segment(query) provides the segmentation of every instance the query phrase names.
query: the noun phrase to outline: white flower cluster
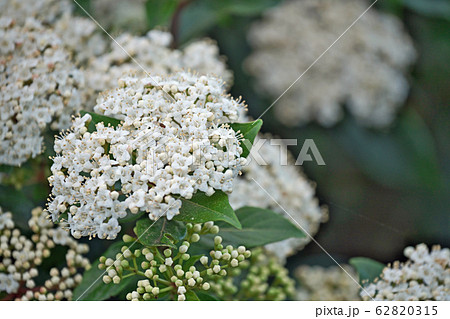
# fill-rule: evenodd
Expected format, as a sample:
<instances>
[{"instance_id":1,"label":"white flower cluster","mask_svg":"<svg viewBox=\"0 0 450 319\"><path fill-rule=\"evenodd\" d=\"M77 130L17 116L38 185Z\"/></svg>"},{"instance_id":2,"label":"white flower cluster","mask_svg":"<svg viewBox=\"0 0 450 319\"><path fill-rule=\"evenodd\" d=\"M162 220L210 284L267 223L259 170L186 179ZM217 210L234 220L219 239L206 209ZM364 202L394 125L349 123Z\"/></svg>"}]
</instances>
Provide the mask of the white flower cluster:
<instances>
[{"instance_id":1,"label":"white flower cluster","mask_svg":"<svg viewBox=\"0 0 450 319\"><path fill-rule=\"evenodd\" d=\"M415 247L408 247L404 249L404 254L408 259L405 263L395 262L384 269L380 277L373 283L365 287L365 291L361 291L361 295L364 300L385 300L408 301L431 300L441 301L443 300L450 301L450 249L437 246L433 246L431 250L424 244L420 244Z\"/></svg>"},{"instance_id":2,"label":"white flower cluster","mask_svg":"<svg viewBox=\"0 0 450 319\"><path fill-rule=\"evenodd\" d=\"M24 24L27 18L33 18L41 23L46 27L51 28L59 37L64 48L71 53L78 66L86 63L89 58L99 55L106 49L106 43L99 32L96 24L88 18L78 17L73 14L74 2L70 0L0 0L0 15L6 17L13 19L18 24Z\"/></svg>"},{"instance_id":3,"label":"white flower cluster","mask_svg":"<svg viewBox=\"0 0 450 319\"><path fill-rule=\"evenodd\" d=\"M69 54L64 50L62 42L54 32L31 18L27 19L23 25L16 25L13 19L5 17L0 17L0 142L0 164L20 165L30 157L34 157L42 152L42 137L41 133L49 123L52 129L60 129L70 126L70 115L79 110L81 102L81 95L79 90L84 84L83 74L71 63Z\"/></svg>"},{"instance_id":4,"label":"white flower cluster","mask_svg":"<svg viewBox=\"0 0 450 319\"><path fill-rule=\"evenodd\" d=\"M299 282L299 287L297 290L297 300L304 301L356 301L360 300L359 293L361 287L338 266L323 267L319 266L300 266L295 271L295 276ZM351 276L357 280L358 276L353 269L353 268L347 265L343 265L343 267Z\"/></svg>"},{"instance_id":5,"label":"white flower cluster","mask_svg":"<svg viewBox=\"0 0 450 319\"><path fill-rule=\"evenodd\" d=\"M95 112L122 120L122 124L116 127L105 126L103 122L97 123L95 131L87 132L87 126L92 119L89 114L75 120L72 130L57 139L54 147L57 154L51 169L53 175L49 178L52 189L52 195L47 208L55 221L62 213L67 211L70 230L77 239L83 236L97 236L101 238L114 239L120 230L118 219L126 216L128 210L135 214L139 211L148 212L151 219L155 220L165 214L169 220L179 213L181 202L178 196L188 199L199 190L211 196L217 189L228 193L232 192L233 180L247 160L240 157L242 149L239 145L239 135L225 123L236 121L244 105L226 95L221 80L211 76L199 76L184 72L165 77L141 78L129 77L119 80L120 87L100 95Z\"/></svg>"},{"instance_id":6,"label":"white flower cluster","mask_svg":"<svg viewBox=\"0 0 450 319\"><path fill-rule=\"evenodd\" d=\"M54 23L53 28L63 41L64 48L71 53L74 61L78 67L88 68L87 63L96 57L104 53L107 47L107 43L97 25L89 19L72 15L70 12L66 12ZM91 74L84 69L85 78ZM89 88L85 87L85 91Z\"/></svg>"},{"instance_id":7,"label":"white flower cluster","mask_svg":"<svg viewBox=\"0 0 450 319\"><path fill-rule=\"evenodd\" d=\"M270 209L283 215L296 225L277 203L277 202L312 236L317 233L320 223L328 221L328 213L326 209L320 207L316 198L314 187L307 179L299 168L293 165L293 160L283 147L269 144L271 136L262 135L255 140L256 146L259 139L267 139L258 150L258 153L267 165L259 165L250 155L248 164L242 169L243 175L238 177L234 183L233 192L229 197L232 207L236 209L246 206L252 206ZM301 239L293 238L267 245L266 249L272 252L282 261L304 247L310 240L309 236ZM282 158L287 158L288 165L282 165ZM255 181L263 187L257 185Z\"/></svg>"},{"instance_id":8,"label":"white flower cluster","mask_svg":"<svg viewBox=\"0 0 450 319\"><path fill-rule=\"evenodd\" d=\"M395 17L370 9L307 73L275 104L275 114L285 125L293 126L315 120L327 127L339 121L343 113L343 104L347 107L348 111L364 125L379 127L391 124L398 107L404 102L408 92L408 84L403 74L414 60L416 55L410 38L404 31L400 21ZM274 98L278 98L369 6L369 2L357 0L293 0L269 10L262 21L255 24L250 30L248 39L255 51L246 62L247 70L257 78L258 89Z\"/></svg>"},{"instance_id":9,"label":"white flower cluster","mask_svg":"<svg viewBox=\"0 0 450 319\"><path fill-rule=\"evenodd\" d=\"M90 265L89 260L82 256L90 250L87 245L78 243L60 226L54 227L53 223L47 219L41 207L32 210L32 216L28 223L33 233L30 239L23 235L15 226L10 212L3 213L0 207L0 292L6 292L9 300L71 300L73 290L81 281L82 277L78 270L83 269L88 269ZM56 245L67 246L68 250L65 255L66 264L62 269L52 268L49 273L50 278L44 282L43 286L37 286L35 279L39 274L39 267L45 259L50 257L52 250Z\"/></svg>"},{"instance_id":10,"label":"white flower cluster","mask_svg":"<svg viewBox=\"0 0 450 319\"><path fill-rule=\"evenodd\" d=\"M213 75L221 77L226 82L232 82L232 73L227 69L223 57L219 56L219 51L216 43L211 39L199 40L187 45L184 49L180 50L169 48L173 38L170 33L158 30L151 30L144 36L136 36L126 33L121 35L116 38L117 43L113 42L106 53L92 60L86 69L87 93L87 106L94 105L99 92L116 87L118 78L132 74L136 74L140 76L166 75L183 70L187 71L191 70L203 75ZM133 56L132 60L129 55Z\"/></svg>"},{"instance_id":11,"label":"white flower cluster","mask_svg":"<svg viewBox=\"0 0 450 319\"><path fill-rule=\"evenodd\" d=\"M33 18L44 24L53 24L63 13L72 11L72 4L70 0L0 0L0 12L2 16L11 18L20 24L24 23L27 18Z\"/></svg>"},{"instance_id":12,"label":"white flower cluster","mask_svg":"<svg viewBox=\"0 0 450 319\"><path fill-rule=\"evenodd\" d=\"M148 75L115 42L106 53L106 43L95 24L87 18L73 16L73 4L68 0L16 0L8 1L0 0L1 34L0 82L1 92L0 98L2 115L0 119L0 136L2 140L0 151L0 164L20 165L30 157L34 157L42 152L42 132L53 119L52 129L68 128L71 116L82 108L89 110L94 106L98 93L117 86L117 80L122 76L131 74ZM173 50L169 47L172 40L170 33L154 30L143 37L136 37L125 33L116 39L124 49L133 56L146 71L152 74L166 75L182 69L191 70L204 74L216 74L228 81L232 81L232 73L227 69L223 58L219 56L218 47L212 40L201 40L188 45L182 50ZM25 41L27 45L20 45ZM77 70L75 66L84 70Z\"/></svg>"}]
</instances>

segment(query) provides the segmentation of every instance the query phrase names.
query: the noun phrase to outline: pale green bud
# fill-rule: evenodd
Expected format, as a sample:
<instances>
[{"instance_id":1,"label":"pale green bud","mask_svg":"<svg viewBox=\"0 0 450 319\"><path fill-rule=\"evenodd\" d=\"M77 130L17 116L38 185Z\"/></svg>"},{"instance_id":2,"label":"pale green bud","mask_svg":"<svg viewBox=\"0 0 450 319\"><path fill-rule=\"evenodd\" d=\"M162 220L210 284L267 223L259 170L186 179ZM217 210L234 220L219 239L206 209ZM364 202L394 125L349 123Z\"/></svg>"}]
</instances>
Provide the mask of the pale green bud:
<instances>
[{"instance_id":1,"label":"pale green bud","mask_svg":"<svg viewBox=\"0 0 450 319\"><path fill-rule=\"evenodd\" d=\"M184 271L181 269L180 269L176 271L176 273L178 277L182 277L184 275Z\"/></svg>"},{"instance_id":2,"label":"pale green bud","mask_svg":"<svg viewBox=\"0 0 450 319\"><path fill-rule=\"evenodd\" d=\"M211 227L210 232L211 234L215 234L219 233L219 227L216 225L215 225Z\"/></svg>"},{"instance_id":3,"label":"pale green bud","mask_svg":"<svg viewBox=\"0 0 450 319\"><path fill-rule=\"evenodd\" d=\"M164 265L160 265L159 267L159 271L162 273L166 272L167 270L167 266L163 264Z\"/></svg>"},{"instance_id":4,"label":"pale green bud","mask_svg":"<svg viewBox=\"0 0 450 319\"><path fill-rule=\"evenodd\" d=\"M208 257L204 256L203 255L200 259L201 264L205 265L208 264Z\"/></svg>"},{"instance_id":5,"label":"pale green bud","mask_svg":"<svg viewBox=\"0 0 450 319\"><path fill-rule=\"evenodd\" d=\"M182 267L182 266L178 264L174 266L174 270L177 271L183 268Z\"/></svg>"},{"instance_id":6,"label":"pale green bud","mask_svg":"<svg viewBox=\"0 0 450 319\"><path fill-rule=\"evenodd\" d=\"M217 245L221 244L222 242L222 237L218 236L217 235L214 239L214 244Z\"/></svg>"},{"instance_id":7,"label":"pale green bud","mask_svg":"<svg viewBox=\"0 0 450 319\"><path fill-rule=\"evenodd\" d=\"M126 233L123 237L123 241L126 243L130 243L136 240L131 236L127 234Z\"/></svg>"},{"instance_id":8,"label":"pale green bud","mask_svg":"<svg viewBox=\"0 0 450 319\"><path fill-rule=\"evenodd\" d=\"M191 237L191 241L194 243L199 241L200 240L200 236L198 234L194 233Z\"/></svg>"},{"instance_id":9,"label":"pale green bud","mask_svg":"<svg viewBox=\"0 0 450 319\"><path fill-rule=\"evenodd\" d=\"M183 254L181 258L182 258L182 260L186 261L190 259L190 255L186 253L187 254Z\"/></svg>"}]
</instances>

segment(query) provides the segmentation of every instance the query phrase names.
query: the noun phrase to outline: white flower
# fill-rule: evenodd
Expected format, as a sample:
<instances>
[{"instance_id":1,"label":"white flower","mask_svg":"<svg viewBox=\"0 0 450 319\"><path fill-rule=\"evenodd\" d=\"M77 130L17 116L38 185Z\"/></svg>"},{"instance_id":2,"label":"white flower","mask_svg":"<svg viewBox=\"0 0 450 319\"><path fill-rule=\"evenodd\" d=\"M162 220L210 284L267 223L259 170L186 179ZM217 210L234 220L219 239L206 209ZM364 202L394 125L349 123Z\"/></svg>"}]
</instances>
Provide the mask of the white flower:
<instances>
[{"instance_id":1,"label":"white flower","mask_svg":"<svg viewBox=\"0 0 450 319\"><path fill-rule=\"evenodd\" d=\"M437 246L432 246L431 252L425 244L421 244L414 247L406 247L403 254L409 259L405 263L395 262L384 269L380 278L366 287L361 293L364 300L395 300L399 301L406 300L450 300L450 296L448 292L450 289L450 249Z\"/></svg>"},{"instance_id":2,"label":"white flower","mask_svg":"<svg viewBox=\"0 0 450 319\"><path fill-rule=\"evenodd\" d=\"M343 106L363 124L376 127L385 126L391 123L399 106L405 101L408 93L408 85L404 74L415 59L416 54L410 38L404 31L400 21L396 17L379 12L372 8L323 56L318 63L308 70L311 65L370 5L369 1L351 0L295 0L285 2L281 5L269 10L261 21L256 23L250 30L248 40L255 50L246 61L246 69L257 78L257 89L275 99L279 97L303 72L307 71L301 82L289 89L277 103L274 110L277 117L285 124L291 126L316 121L325 126L330 126L340 120L344 112Z\"/></svg>"},{"instance_id":3,"label":"white flower","mask_svg":"<svg viewBox=\"0 0 450 319\"><path fill-rule=\"evenodd\" d=\"M12 214L9 212L3 213L1 207L0 208L0 231L4 229L10 229L14 228L14 223L12 218Z\"/></svg>"},{"instance_id":4,"label":"white flower","mask_svg":"<svg viewBox=\"0 0 450 319\"><path fill-rule=\"evenodd\" d=\"M12 274L8 274L0 273L0 291L6 291L7 294L16 293L19 287L19 282L18 282L14 279Z\"/></svg>"},{"instance_id":5,"label":"white flower","mask_svg":"<svg viewBox=\"0 0 450 319\"><path fill-rule=\"evenodd\" d=\"M103 223L99 226L99 230L97 231L99 238L104 239L104 238L109 239L111 240L116 238L117 234L121 231L121 227L118 223L117 219L113 218L111 218L107 223Z\"/></svg>"}]
</instances>

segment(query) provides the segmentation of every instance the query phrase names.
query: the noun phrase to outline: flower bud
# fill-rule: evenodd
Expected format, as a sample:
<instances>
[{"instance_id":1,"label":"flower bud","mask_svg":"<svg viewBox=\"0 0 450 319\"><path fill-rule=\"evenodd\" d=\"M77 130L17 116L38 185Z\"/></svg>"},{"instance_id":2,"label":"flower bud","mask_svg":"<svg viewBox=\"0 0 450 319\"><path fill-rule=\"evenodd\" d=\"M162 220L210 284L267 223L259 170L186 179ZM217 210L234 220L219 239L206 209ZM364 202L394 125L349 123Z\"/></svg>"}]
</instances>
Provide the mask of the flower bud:
<instances>
[{"instance_id":1,"label":"flower bud","mask_svg":"<svg viewBox=\"0 0 450 319\"><path fill-rule=\"evenodd\" d=\"M201 264L206 265L208 264L208 257L204 256L203 255L200 259Z\"/></svg>"},{"instance_id":2,"label":"flower bud","mask_svg":"<svg viewBox=\"0 0 450 319\"><path fill-rule=\"evenodd\" d=\"M214 244L217 245L221 244L222 242L222 237L218 236L217 235L214 239Z\"/></svg>"},{"instance_id":3,"label":"flower bud","mask_svg":"<svg viewBox=\"0 0 450 319\"><path fill-rule=\"evenodd\" d=\"M172 253L172 250L170 249L165 249L164 252L163 251L165 257L170 257Z\"/></svg>"},{"instance_id":4,"label":"flower bud","mask_svg":"<svg viewBox=\"0 0 450 319\"><path fill-rule=\"evenodd\" d=\"M194 233L191 237L191 241L194 243L199 241L200 240L200 236L198 234Z\"/></svg>"},{"instance_id":5,"label":"flower bud","mask_svg":"<svg viewBox=\"0 0 450 319\"><path fill-rule=\"evenodd\" d=\"M124 235L123 236L123 242L128 243L130 243L136 240L131 236L127 234L126 234Z\"/></svg>"}]
</instances>

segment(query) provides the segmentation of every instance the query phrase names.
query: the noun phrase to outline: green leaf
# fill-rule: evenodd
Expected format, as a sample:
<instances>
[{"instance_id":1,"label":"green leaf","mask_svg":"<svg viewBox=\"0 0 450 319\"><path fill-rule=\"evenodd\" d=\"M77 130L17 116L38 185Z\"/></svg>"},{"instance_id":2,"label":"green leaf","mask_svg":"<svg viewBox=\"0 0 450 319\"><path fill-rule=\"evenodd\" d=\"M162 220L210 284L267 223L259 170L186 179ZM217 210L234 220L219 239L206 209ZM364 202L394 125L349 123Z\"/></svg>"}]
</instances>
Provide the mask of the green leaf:
<instances>
[{"instance_id":1,"label":"green leaf","mask_svg":"<svg viewBox=\"0 0 450 319\"><path fill-rule=\"evenodd\" d=\"M378 277L380 276L382 272L385 267L385 265L369 258L361 257L356 257L350 259L349 263L355 268L359 275L359 279L361 283L372 282Z\"/></svg>"},{"instance_id":2,"label":"green leaf","mask_svg":"<svg viewBox=\"0 0 450 319\"><path fill-rule=\"evenodd\" d=\"M122 291L126 289L129 291L133 290L139 277L133 276L124 279L117 285L112 283L108 284L104 283L102 278L106 271L98 269L99 262L98 258L97 261L93 263L90 269L84 273L82 281L75 289L73 293L73 300L85 300L98 301L105 300L117 295ZM116 254L121 252L121 247L123 246L123 242L119 241L110 246L103 255L106 257L115 259Z\"/></svg>"},{"instance_id":3,"label":"green leaf","mask_svg":"<svg viewBox=\"0 0 450 319\"><path fill-rule=\"evenodd\" d=\"M249 155L251 147L263 123L264 122L260 119L252 122L244 123L231 123L230 125L234 131L239 132L243 135L243 139L241 142L241 146L243 149L242 157L246 157Z\"/></svg>"},{"instance_id":4,"label":"green leaf","mask_svg":"<svg viewBox=\"0 0 450 319\"><path fill-rule=\"evenodd\" d=\"M180 210L180 214L174 217L175 220L193 223L202 223L210 221L223 221L235 227L240 229L241 225L234 211L230 205L226 194L221 191L216 191L211 197L202 192L197 192L190 200L179 197L182 202L182 206Z\"/></svg>"},{"instance_id":5,"label":"green leaf","mask_svg":"<svg viewBox=\"0 0 450 319\"><path fill-rule=\"evenodd\" d=\"M185 293L186 299L186 301L200 301L199 297L197 295L194 291L190 290L189 290Z\"/></svg>"},{"instance_id":6,"label":"green leaf","mask_svg":"<svg viewBox=\"0 0 450 319\"><path fill-rule=\"evenodd\" d=\"M213 295L203 291L197 291L195 292L197 296L200 301L221 301L217 297Z\"/></svg>"},{"instance_id":7,"label":"green leaf","mask_svg":"<svg viewBox=\"0 0 450 319\"><path fill-rule=\"evenodd\" d=\"M183 239L186 235L186 228L184 224L176 221L168 221L165 217L159 218L156 222L149 219L145 217L145 218L138 220L134 229L135 234L138 236L139 240L143 245L148 246L163 246L167 247L176 248L175 244Z\"/></svg>"},{"instance_id":8,"label":"green leaf","mask_svg":"<svg viewBox=\"0 0 450 319\"><path fill-rule=\"evenodd\" d=\"M151 29L157 26L162 26L167 27L170 25L171 19L173 15L177 8L178 4L181 0L163 0L165 1L157 0L147 0L145 4L146 15L147 19L148 27Z\"/></svg>"},{"instance_id":9,"label":"green leaf","mask_svg":"<svg viewBox=\"0 0 450 319\"><path fill-rule=\"evenodd\" d=\"M93 133L96 129L95 125L98 123L103 122L105 126L109 126L107 125L109 124L114 127L117 127L120 123L121 121L117 119L110 117L91 112L81 111L81 116L83 116L86 114L90 114L92 118L92 119L89 123L87 128L89 132Z\"/></svg>"},{"instance_id":10,"label":"green leaf","mask_svg":"<svg viewBox=\"0 0 450 319\"><path fill-rule=\"evenodd\" d=\"M285 217L270 210L253 207L244 207L237 210L236 214L242 225L242 229L238 230L230 227L224 224L218 224L220 228L220 235L223 239L224 243L236 245L244 245L248 248L260 246L267 244L281 241L290 238L304 238L305 234Z\"/></svg>"}]
</instances>

